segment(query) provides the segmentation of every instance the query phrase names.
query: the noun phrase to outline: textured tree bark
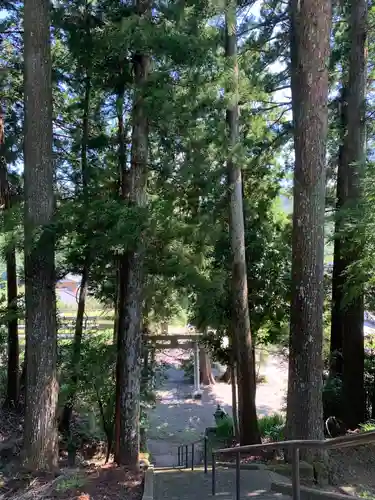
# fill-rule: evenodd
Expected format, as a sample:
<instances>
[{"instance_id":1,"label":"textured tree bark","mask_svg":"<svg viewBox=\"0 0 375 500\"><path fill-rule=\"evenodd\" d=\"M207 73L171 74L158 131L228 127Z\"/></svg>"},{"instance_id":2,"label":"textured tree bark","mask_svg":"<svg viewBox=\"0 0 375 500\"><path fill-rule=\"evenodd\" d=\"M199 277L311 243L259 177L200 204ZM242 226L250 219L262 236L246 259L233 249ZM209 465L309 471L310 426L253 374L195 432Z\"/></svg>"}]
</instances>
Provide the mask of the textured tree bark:
<instances>
[{"instance_id":1,"label":"textured tree bark","mask_svg":"<svg viewBox=\"0 0 375 500\"><path fill-rule=\"evenodd\" d=\"M226 383L230 383L231 381L232 371L230 366L227 366L226 370L222 376L221 375L220 381Z\"/></svg>"},{"instance_id":2,"label":"textured tree bark","mask_svg":"<svg viewBox=\"0 0 375 500\"><path fill-rule=\"evenodd\" d=\"M53 231L48 227L53 221L55 204L54 199L54 170L52 148L52 102L50 24L50 3L46 0L25 0L24 8L25 116L24 172L25 182L25 290L26 312L26 403L24 448L26 466L33 470L52 469L58 465L58 443L56 413L58 390L56 366L57 349L54 248L55 244Z\"/></svg>"},{"instance_id":3,"label":"textured tree bark","mask_svg":"<svg viewBox=\"0 0 375 500\"><path fill-rule=\"evenodd\" d=\"M116 397L115 420L115 460L120 460L119 455L121 415L120 417L121 406L120 401L123 389L121 383L120 358L120 351L125 342L125 306L127 295L128 271L128 254L123 254L118 256L118 267L116 272L117 288L116 293L114 335L114 341L117 345L118 356L116 368ZM125 147L124 106L125 85L121 85L118 92L117 99L118 140L119 148L119 185L120 195L124 203L129 203L129 187L127 165L125 151Z\"/></svg>"},{"instance_id":4,"label":"textured tree bark","mask_svg":"<svg viewBox=\"0 0 375 500\"><path fill-rule=\"evenodd\" d=\"M139 468L140 436L140 389L142 357L141 343L142 339L141 319L142 311L144 243L139 240L137 248L133 251L129 251L122 264L122 273L119 300L120 311L118 336L117 381L116 440L115 459L117 463L135 469ZM147 199L146 194L148 150L148 122L144 96L144 88L148 78L151 59L149 55L139 53L135 53L133 57L134 66L135 92L133 105L131 166L129 180L129 202L136 207L145 207ZM149 17L151 13L151 0L136 0L135 6L139 19Z\"/></svg>"},{"instance_id":5,"label":"textured tree bark","mask_svg":"<svg viewBox=\"0 0 375 500\"><path fill-rule=\"evenodd\" d=\"M240 441L242 445L260 442L255 400L255 370L252 353L252 340L249 314L245 246L242 183L242 174L236 154L239 139L238 86L238 70L236 24L236 1L228 0L226 10L226 55L232 76L228 88L229 105L227 109L228 151L227 167L228 171L228 186L230 197L230 238L233 263L232 268L232 326L235 339L238 376Z\"/></svg>"},{"instance_id":6,"label":"textured tree bark","mask_svg":"<svg viewBox=\"0 0 375 500\"><path fill-rule=\"evenodd\" d=\"M118 261L118 257L115 262L116 268L115 284L114 307L114 315L113 336L113 345L117 345L118 324L119 320L119 313L118 315L119 307L119 284L120 274L119 270L120 268L120 264Z\"/></svg>"},{"instance_id":7,"label":"textured tree bark","mask_svg":"<svg viewBox=\"0 0 375 500\"><path fill-rule=\"evenodd\" d=\"M365 117L365 109L367 65L366 43L367 37L367 0L349 0L350 13L348 22L350 45L348 83L346 89L347 121L347 132L344 139L343 148L343 163L345 194L345 208L358 210L362 197L362 176L366 158L365 151L366 132ZM364 337L363 332L364 310L364 296L363 283L357 280L353 283L345 279L345 295L349 297L342 308L343 353L344 364L343 371L344 421L349 428L355 428L365 420L364 360ZM342 247L343 268L346 272L351 265L361 258L363 247L363 235L356 230L350 229L346 232Z\"/></svg>"},{"instance_id":8,"label":"textured tree bark","mask_svg":"<svg viewBox=\"0 0 375 500\"><path fill-rule=\"evenodd\" d=\"M201 346L199 351L200 371L200 380L202 384L207 386L215 384L215 380L212 372L211 361L209 356L205 348Z\"/></svg>"},{"instance_id":9,"label":"textured tree bark","mask_svg":"<svg viewBox=\"0 0 375 500\"><path fill-rule=\"evenodd\" d=\"M128 185L127 178L128 174L126 156L126 135L124 121L124 110L125 84L121 81L117 94L117 122L118 156L118 177L119 181L118 185L120 197L126 202L128 198ZM124 287L126 283L121 283L121 279L127 280L127 275L122 269L124 265L127 266L126 260L128 256L124 255L119 255L116 260L117 267L116 270L116 286L114 302L115 314L113 339L113 343L117 345L117 339L119 328L119 321L120 309L119 300L124 301L124 296L120 296L120 289Z\"/></svg>"},{"instance_id":10,"label":"textured tree bark","mask_svg":"<svg viewBox=\"0 0 375 500\"><path fill-rule=\"evenodd\" d=\"M345 84L341 90L340 105L340 138L342 142L339 148L336 188L336 213L334 235L335 233L334 246L334 255L332 281L332 299L331 322L330 353L330 377L342 377L343 371L343 334L342 313L344 293L344 284L345 280L343 275L344 267L342 256L342 243L341 239L342 221L340 217L340 211L343 206L345 194L343 163L344 155L343 146L347 125L347 108L346 103ZM343 415L337 415L339 418Z\"/></svg>"},{"instance_id":11,"label":"textured tree bark","mask_svg":"<svg viewBox=\"0 0 375 500\"><path fill-rule=\"evenodd\" d=\"M331 0L290 0L291 26L291 73L295 158L294 181L294 201L292 247L292 288L288 390L287 401L287 439L323 439L322 378L323 303L324 251L325 176L328 111L327 107L328 91L328 63L330 51Z\"/></svg>"},{"instance_id":12,"label":"textured tree bark","mask_svg":"<svg viewBox=\"0 0 375 500\"><path fill-rule=\"evenodd\" d=\"M231 375L231 380L232 402L232 413L233 417L234 435L236 442L239 442L240 436L238 419L238 415L237 392L236 369L234 362L233 363L230 367Z\"/></svg>"}]
</instances>

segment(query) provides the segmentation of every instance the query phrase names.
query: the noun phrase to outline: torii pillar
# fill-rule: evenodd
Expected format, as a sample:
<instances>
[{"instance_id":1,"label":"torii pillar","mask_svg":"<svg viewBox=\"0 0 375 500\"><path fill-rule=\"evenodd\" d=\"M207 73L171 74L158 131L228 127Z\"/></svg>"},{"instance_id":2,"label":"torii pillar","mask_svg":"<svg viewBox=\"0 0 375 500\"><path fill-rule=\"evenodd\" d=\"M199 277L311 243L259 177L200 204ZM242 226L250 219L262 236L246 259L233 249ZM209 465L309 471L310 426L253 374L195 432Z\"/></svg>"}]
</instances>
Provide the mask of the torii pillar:
<instances>
[{"instance_id":1,"label":"torii pillar","mask_svg":"<svg viewBox=\"0 0 375 500\"><path fill-rule=\"evenodd\" d=\"M201 399L202 397L202 392L200 388L200 373L199 352L199 343L195 341L194 348L194 386L193 399Z\"/></svg>"}]
</instances>

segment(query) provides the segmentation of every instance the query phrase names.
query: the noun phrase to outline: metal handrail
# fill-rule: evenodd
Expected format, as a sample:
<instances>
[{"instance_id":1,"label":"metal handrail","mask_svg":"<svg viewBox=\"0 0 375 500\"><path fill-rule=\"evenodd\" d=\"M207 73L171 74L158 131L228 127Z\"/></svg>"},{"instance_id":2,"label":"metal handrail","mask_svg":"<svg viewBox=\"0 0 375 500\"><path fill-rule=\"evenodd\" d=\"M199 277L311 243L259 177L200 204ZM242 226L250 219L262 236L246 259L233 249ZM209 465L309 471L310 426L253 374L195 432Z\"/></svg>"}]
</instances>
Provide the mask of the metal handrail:
<instances>
[{"instance_id":1,"label":"metal handrail","mask_svg":"<svg viewBox=\"0 0 375 500\"><path fill-rule=\"evenodd\" d=\"M240 500L240 457L241 453L246 453L256 451L261 451L265 449L291 449L292 453L292 496L293 500L300 500L300 481L299 458L299 449L304 448L333 449L369 444L375 442L375 430L369 432L352 434L323 440L293 440L233 447L215 450L212 453L212 495L216 496L216 455L221 454L236 454L236 500Z\"/></svg>"},{"instance_id":2,"label":"metal handrail","mask_svg":"<svg viewBox=\"0 0 375 500\"><path fill-rule=\"evenodd\" d=\"M208 443L207 436L203 436L203 437L193 442L187 444L183 444L178 446L178 467L185 465L185 469L189 467L189 463L188 458L189 446L191 449L191 469L193 472L194 468L195 448L197 444L199 444L203 442L204 446L204 473L207 474L208 468Z\"/></svg>"}]
</instances>

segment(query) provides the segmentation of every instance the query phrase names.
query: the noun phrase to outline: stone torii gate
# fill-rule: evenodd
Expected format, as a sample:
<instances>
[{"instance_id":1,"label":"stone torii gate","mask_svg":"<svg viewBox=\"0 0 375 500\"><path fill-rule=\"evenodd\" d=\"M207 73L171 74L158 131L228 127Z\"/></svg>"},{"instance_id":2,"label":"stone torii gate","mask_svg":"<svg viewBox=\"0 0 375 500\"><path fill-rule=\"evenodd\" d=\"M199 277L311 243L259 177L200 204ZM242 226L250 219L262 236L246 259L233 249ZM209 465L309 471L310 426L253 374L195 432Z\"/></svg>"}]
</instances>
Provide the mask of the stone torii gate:
<instances>
[{"instance_id":1,"label":"stone torii gate","mask_svg":"<svg viewBox=\"0 0 375 500\"><path fill-rule=\"evenodd\" d=\"M195 399L201 399L202 393L200 386L200 377L199 354L199 342L202 336L201 334L197 333L191 334L190 332L186 334L149 334L145 336L145 344L152 353L153 358L154 356L155 350L174 349L179 349L184 350L193 349L194 355L194 388L192 396Z\"/></svg>"}]
</instances>

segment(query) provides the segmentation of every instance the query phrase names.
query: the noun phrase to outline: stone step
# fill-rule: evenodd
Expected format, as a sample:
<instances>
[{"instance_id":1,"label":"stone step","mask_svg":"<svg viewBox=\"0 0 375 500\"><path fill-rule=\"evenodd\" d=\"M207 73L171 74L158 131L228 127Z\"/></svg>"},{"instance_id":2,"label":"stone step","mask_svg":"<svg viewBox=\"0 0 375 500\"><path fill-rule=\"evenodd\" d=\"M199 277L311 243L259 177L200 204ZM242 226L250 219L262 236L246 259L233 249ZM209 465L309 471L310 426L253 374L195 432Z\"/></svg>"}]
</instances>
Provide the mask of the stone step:
<instances>
[{"instance_id":1,"label":"stone step","mask_svg":"<svg viewBox=\"0 0 375 500\"><path fill-rule=\"evenodd\" d=\"M154 470L154 500L203 500L207 499L228 500L236 499L235 470L218 468L216 476L216 496L212 497L211 486L211 472L204 474L203 468L192 471L188 469L176 469L160 468ZM241 470L241 500L249 499L250 496L262 500L285 500L291 498L278 493L271 492L271 485L275 478L275 474L265 469L261 470Z\"/></svg>"}]
</instances>

